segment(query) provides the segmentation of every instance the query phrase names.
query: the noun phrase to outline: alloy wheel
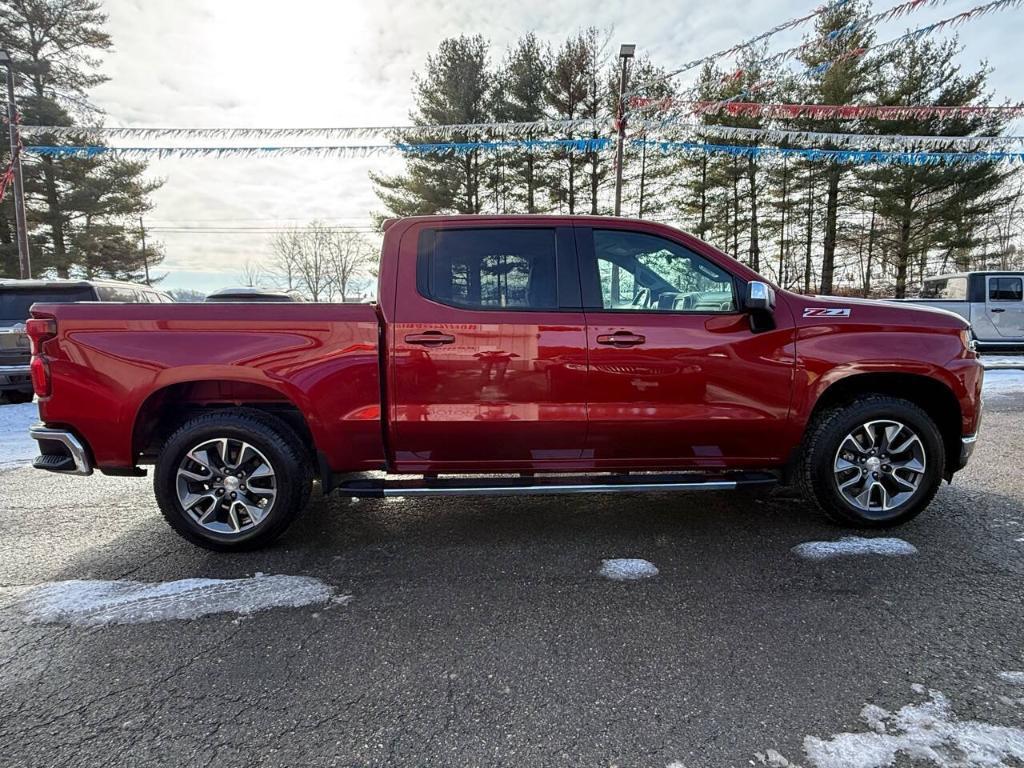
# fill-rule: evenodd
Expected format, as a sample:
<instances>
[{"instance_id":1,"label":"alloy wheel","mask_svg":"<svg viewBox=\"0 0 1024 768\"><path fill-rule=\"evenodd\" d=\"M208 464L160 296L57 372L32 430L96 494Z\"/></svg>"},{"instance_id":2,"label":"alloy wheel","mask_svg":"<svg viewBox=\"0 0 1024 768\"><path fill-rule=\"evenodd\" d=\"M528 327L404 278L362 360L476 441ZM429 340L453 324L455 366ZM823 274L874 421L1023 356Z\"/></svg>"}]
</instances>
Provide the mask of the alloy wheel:
<instances>
[{"instance_id":1,"label":"alloy wheel","mask_svg":"<svg viewBox=\"0 0 1024 768\"><path fill-rule=\"evenodd\" d=\"M263 453L247 442L233 438L221 437L204 441L186 452L178 466L176 477L177 497L182 509L195 523L212 532L222 535L236 535L248 532L261 524L272 510L277 494L277 479L274 467Z\"/></svg>"},{"instance_id":2,"label":"alloy wheel","mask_svg":"<svg viewBox=\"0 0 1024 768\"><path fill-rule=\"evenodd\" d=\"M856 427L841 441L835 457L833 470L837 489L846 501L868 517L881 518L889 516L913 497L920 485L926 471L926 457L923 443L916 433L907 425L895 420L873 420Z\"/></svg>"}]
</instances>

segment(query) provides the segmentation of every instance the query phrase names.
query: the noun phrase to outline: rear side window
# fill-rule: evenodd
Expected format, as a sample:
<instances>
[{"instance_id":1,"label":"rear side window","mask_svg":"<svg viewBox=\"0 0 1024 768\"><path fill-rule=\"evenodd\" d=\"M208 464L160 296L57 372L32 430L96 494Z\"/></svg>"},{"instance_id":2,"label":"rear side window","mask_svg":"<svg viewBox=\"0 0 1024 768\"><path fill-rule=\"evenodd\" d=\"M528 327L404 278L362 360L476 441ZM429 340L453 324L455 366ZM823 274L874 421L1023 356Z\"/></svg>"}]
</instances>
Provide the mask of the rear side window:
<instances>
[{"instance_id":1,"label":"rear side window","mask_svg":"<svg viewBox=\"0 0 1024 768\"><path fill-rule=\"evenodd\" d=\"M1021 278L1011 277L994 277L989 280L989 299L992 301L1020 301L1024 300L1024 285Z\"/></svg>"},{"instance_id":2,"label":"rear side window","mask_svg":"<svg viewBox=\"0 0 1024 768\"><path fill-rule=\"evenodd\" d=\"M420 234L417 281L420 293L438 302L461 308L485 310L517 309L522 310L553 310L558 308L556 272L556 234L554 229L529 228L515 229L475 229L426 230Z\"/></svg>"},{"instance_id":3,"label":"rear side window","mask_svg":"<svg viewBox=\"0 0 1024 768\"><path fill-rule=\"evenodd\" d=\"M76 287L64 289L26 289L0 290L0 325L8 325L18 323L23 323L30 317L29 308L35 303L68 303L95 300L92 289L87 287Z\"/></svg>"},{"instance_id":4,"label":"rear side window","mask_svg":"<svg viewBox=\"0 0 1024 768\"><path fill-rule=\"evenodd\" d=\"M133 289L121 286L100 285L96 289L101 301L114 302L137 303L141 301L139 293Z\"/></svg>"},{"instance_id":5,"label":"rear side window","mask_svg":"<svg viewBox=\"0 0 1024 768\"><path fill-rule=\"evenodd\" d=\"M955 277L943 279L928 280L924 282L920 298L931 299L967 300L967 277Z\"/></svg>"}]
</instances>

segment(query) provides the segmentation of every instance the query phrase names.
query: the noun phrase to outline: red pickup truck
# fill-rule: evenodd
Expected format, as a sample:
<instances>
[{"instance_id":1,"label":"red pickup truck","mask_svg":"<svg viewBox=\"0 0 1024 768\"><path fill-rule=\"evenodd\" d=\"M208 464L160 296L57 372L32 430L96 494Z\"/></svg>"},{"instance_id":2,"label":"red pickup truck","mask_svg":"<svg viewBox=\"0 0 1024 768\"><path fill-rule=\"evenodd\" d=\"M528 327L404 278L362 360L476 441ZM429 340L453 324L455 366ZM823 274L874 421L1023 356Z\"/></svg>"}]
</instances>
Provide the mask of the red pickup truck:
<instances>
[{"instance_id":1,"label":"red pickup truck","mask_svg":"<svg viewBox=\"0 0 1024 768\"><path fill-rule=\"evenodd\" d=\"M33 343L32 375L43 421L31 430L41 449L35 467L72 474L145 474L140 465L154 463L155 496L168 522L189 541L217 550L259 547L280 535L307 502L314 480L348 495L440 495L723 490L795 482L828 514L842 523L878 527L905 522L926 507L942 482L967 463L980 425L982 372L965 321L952 313L852 299L806 297L783 291L707 244L667 226L638 220L562 216L438 217L392 220L385 225L377 304L36 304L27 328Z\"/></svg>"}]
</instances>

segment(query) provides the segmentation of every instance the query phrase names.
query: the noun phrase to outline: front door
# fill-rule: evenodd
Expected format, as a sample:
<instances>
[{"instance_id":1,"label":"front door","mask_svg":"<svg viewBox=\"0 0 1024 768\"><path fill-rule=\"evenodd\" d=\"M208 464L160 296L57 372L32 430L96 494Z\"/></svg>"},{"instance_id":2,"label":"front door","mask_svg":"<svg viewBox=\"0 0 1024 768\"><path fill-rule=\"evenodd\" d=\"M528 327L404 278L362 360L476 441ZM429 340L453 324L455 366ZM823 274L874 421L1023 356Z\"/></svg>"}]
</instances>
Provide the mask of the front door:
<instances>
[{"instance_id":1,"label":"front door","mask_svg":"<svg viewBox=\"0 0 1024 768\"><path fill-rule=\"evenodd\" d=\"M792 320L778 311L776 330L753 332L749 315L739 311L737 297L740 285L725 268L678 242L656 235L610 227L577 229L589 352L589 433L586 450L597 466L686 467L753 466L782 458L778 439L788 415L793 369Z\"/></svg>"},{"instance_id":2,"label":"front door","mask_svg":"<svg viewBox=\"0 0 1024 768\"><path fill-rule=\"evenodd\" d=\"M555 468L580 460L586 433L586 335L580 303L575 244L571 226L480 227L445 223L443 227L427 224L411 228L401 239L398 285L405 287L395 307L390 342L392 353L392 448L396 470L410 472Z\"/></svg>"}]
</instances>

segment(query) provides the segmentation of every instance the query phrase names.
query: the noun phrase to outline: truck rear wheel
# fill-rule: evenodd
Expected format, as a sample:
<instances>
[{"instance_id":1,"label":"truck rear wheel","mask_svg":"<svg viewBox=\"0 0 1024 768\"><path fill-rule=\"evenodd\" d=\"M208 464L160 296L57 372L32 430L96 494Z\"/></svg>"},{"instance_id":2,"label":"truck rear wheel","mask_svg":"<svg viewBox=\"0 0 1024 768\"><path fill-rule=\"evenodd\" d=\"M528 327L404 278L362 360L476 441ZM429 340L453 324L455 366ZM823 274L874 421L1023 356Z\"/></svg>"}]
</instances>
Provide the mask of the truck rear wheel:
<instances>
[{"instance_id":1,"label":"truck rear wheel","mask_svg":"<svg viewBox=\"0 0 1024 768\"><path fill-rule=\"evenodd\" d=\"M941 435L933 420L917 405L899 398L870 394L850 404L824 412L812 423L805 441L799 477L805 493L833 520L842 524L879 528L898 525L912 519L927 507L936 493L944 474L945 452Z\"/></svg>"},{"instance_id":2,"label":"truck rear wheel","mask_svg":"<svg viewBox=\"0 0 1024 768\"><path fill-rule=\"evenodd\" d=\"M217 551L251 550L267 545L283 533L308 501L312 480L311 462L298 437L283 421L255 409L231 408L211 411L189 420L170 437L157 459L154 488L161 512L174 530L194 544Z\"/></svg>"}]
</instances>

